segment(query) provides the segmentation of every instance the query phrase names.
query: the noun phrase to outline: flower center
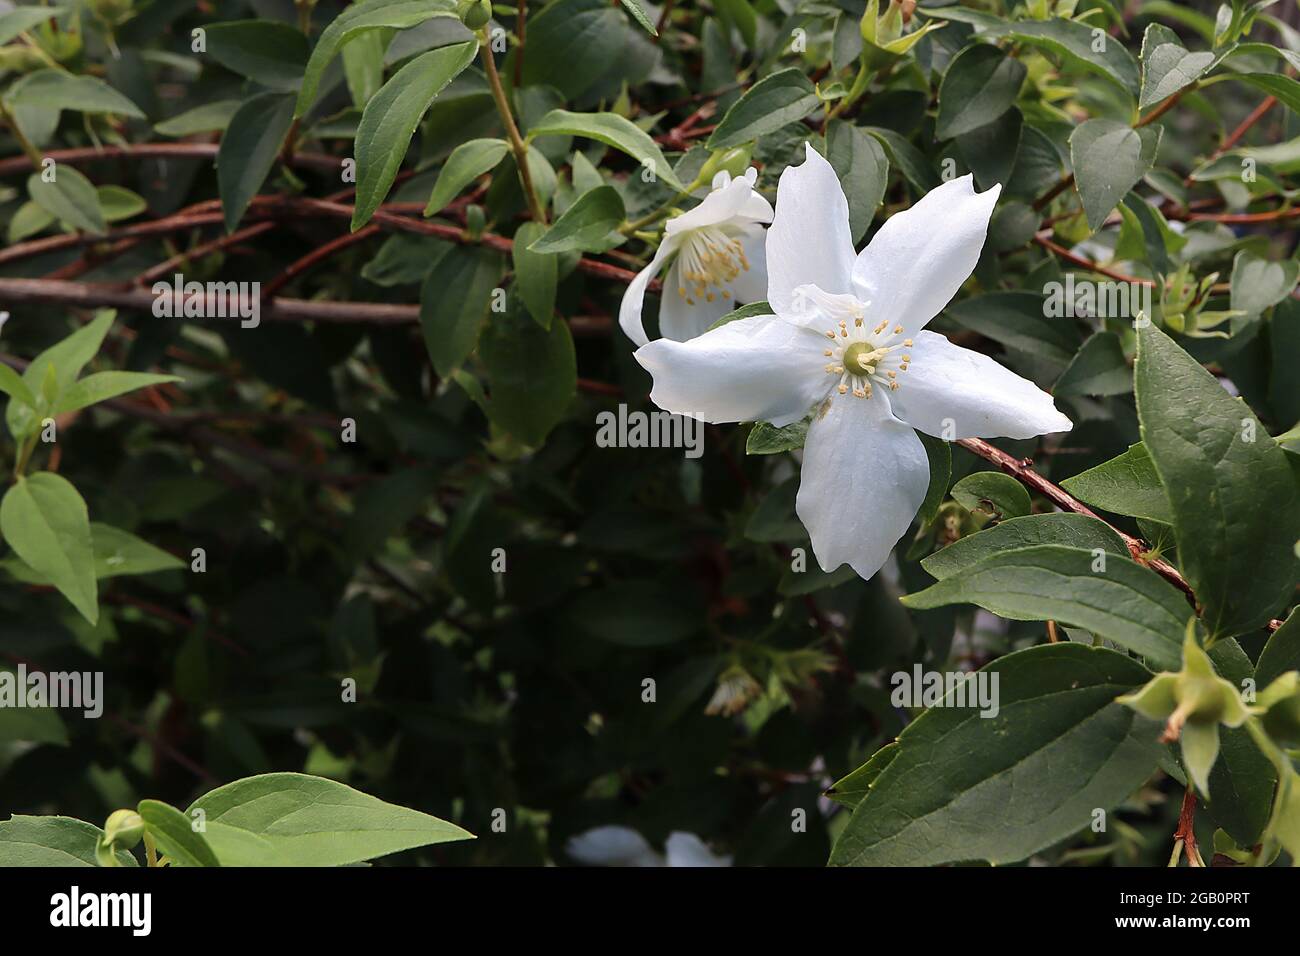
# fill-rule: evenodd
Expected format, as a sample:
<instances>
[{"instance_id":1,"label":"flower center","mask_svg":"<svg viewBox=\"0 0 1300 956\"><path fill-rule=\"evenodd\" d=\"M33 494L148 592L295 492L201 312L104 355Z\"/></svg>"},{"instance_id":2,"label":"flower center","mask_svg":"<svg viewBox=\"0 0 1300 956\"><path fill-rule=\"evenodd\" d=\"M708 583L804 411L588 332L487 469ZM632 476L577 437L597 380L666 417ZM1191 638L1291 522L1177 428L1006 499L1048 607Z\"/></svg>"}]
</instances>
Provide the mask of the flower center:
<instances>
[{"instance_id":1,"label":"flower center","mask_svg":"<svg viewBox=\"0 0 1300 956\"><path fill-rule=\"evenodd\" d=\"M680 264L679 274L683 283L678 289L679 295L693 306L699 298L712 303L719 295L724 299L730 299L733 295L727 287L743 272L749 270L750 265L741 242L720 226L706 226L690 231L679 252Z\"/></svg>"},{"instance_id":2,"label":"flower center","mask_svg":"<svg viewBox=\"0 0 1300 956\"><path fill-rule=\"evenodd\" d=\"M866 315L868 305L847 294L827 294L813 285L797 287L794 294L796 303L815 310L818 317L832 326L823 333L832 343L823 351L827 360L824 371L839 378L836 389L840 395L851 393L857 398L870 398L875 383L894 391L901 387L897 377L909 368L913 339L903 337L905 328L885 320L868 329Z\"/></svg>"}]
</instances>

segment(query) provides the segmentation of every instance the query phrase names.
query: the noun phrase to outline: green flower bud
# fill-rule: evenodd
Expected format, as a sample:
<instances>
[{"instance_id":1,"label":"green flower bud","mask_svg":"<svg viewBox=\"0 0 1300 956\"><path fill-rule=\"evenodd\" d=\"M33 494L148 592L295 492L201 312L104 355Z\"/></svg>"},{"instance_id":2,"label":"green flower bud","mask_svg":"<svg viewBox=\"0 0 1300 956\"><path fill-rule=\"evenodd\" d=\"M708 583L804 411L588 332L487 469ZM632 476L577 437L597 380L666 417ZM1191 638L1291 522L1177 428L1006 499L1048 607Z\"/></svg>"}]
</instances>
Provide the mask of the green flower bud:
<instances>
[{"instance_id":1,"label":"green flower bud","mask_svg":"<svg viewBox=\"0 0 1300 956\"><path fill-rule=\"evenodd\" d=\"M727 171L733 178L743 174L749 165L752 150L747 146L714 151L702 166L697 180L703 183L710 183L717 172Z\"/></svg>"},{"instance_id":2,"label":"green flower bud","mask_svg":"<svg viewBox=\"0 0 1300 956\"><path fill-rule=\"evenodd\" d=\"M104 826L104 842L121 849L129 849L135 846L143 836L145 829L144 821L136 811L121 808L110 815Z\"/></svg>"},{"instance_id":3,"label":"green flower bud","mask_svg":"<svg viewBox=\"0 0 1300 956\"><path fill-rule=\"evenodd\" d=\"M490 0L461 0L456 9L457 15L469 30L478 30L485 26L492 16L492 9Z\"/></svg>"},{"instance_id":4,"label":"green flower bud","mask_svg":"<svg viewBox=\"0 0 1300 956\"><path fill-rule=\"evenodd\" d=\"M45 65L44 61L34 49L24 46L10 46L0 48L0 72L9 71L21 73L31 72Z\"/></svg>"},{"instance_id":5,"label":"green flower bud","mask_svg":"<svg viewBox=\"0 0 1300 956\"><path fill-rule=\"evenodd\" d=\"M1271 739L1286 747L1300 747L1300 672L1291 671L1274 680L1266 689L1259 694L1253 712L1261 715L1261 721L1266 732Z\"/></svg>"},{"instance_id":6,"label":"green flower bud","mask_svg":"<svg viewBox=\"0 0 1300 956\"><path fill-rule=\"evenodd\" d=\"M1162 742L1180 741L1184 766L1201 794L1208 794L1208 775L1219 753L1219 723L1235 728L1241 726L1250 714L1235 687L1216 673L1209 657L1196 640L1194 621L1190 621L1186 633L1183 654L1183 669L1178 672L1164 672L1155 677L1137 692L1120 697L1119 701L1133 708L1145 716L1166 722Z\"/></svg>"}]
</instances>

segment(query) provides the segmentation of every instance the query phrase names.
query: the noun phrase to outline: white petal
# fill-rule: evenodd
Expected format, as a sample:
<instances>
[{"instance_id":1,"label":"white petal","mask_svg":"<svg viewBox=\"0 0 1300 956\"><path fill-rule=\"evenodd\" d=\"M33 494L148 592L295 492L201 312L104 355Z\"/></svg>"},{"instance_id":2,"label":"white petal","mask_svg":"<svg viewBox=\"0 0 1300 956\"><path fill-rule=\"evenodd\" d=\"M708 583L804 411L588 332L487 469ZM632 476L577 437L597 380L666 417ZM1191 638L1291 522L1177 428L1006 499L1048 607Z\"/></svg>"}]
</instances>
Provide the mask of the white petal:
<instances>
[{"instance_id":1,"label":"white petal","mask_svg":"<svg viewBox=\"0 0 1300 956\"><path fill-rule=\"evenodd\" d=\"M796 501L796 512L810 535L813 550L822 569L829 572L848 562L863 579L870 579L887 560L895 544L906 531L924 499L930 479L926 450L913 430L892 416L881 388L874 389L871 399L835 394L824 417L814 419L804 447L800 485Z\"/></svg>"},{"instance_id":2,"label":"white petal","mask_svg":"<svg viewBox=\"0 0 1300 956\"><path fill-rule=\"evenodd\" d=\"M899 389L888 393L894 415L918 430L945 439L1002 437L1021 439L1070 430L1074 424L1054 407L1052 396L984 354L953 345L944 336L924 330L916 335L913 347L907 350L911 360L908 371L898 373Z\"/></svg>"},{"instance_id":3,"label":"white petal","mask_svg":"<svg viewBox=\"0 0 1300 956\"><path fill-rule=\"evenodd\" d=\"M732 864L732 857L715 855L699 837L690 833L675 830L669 835L665 847L668 867L726 867Z\"/></svg>"},{"instance_id":4,"label":"white petal","mask_svg":"<svg viewBox=\"0 0 1300 956\"><path fill-rule=\"evenodd\" d=\"M779 426L801 419L835 382L823 369L826 360L822 354L826 340L815 332L782 321L771 315L737 320L683 343L661 338L638 349L633 356L655 378L650 398L661 409L713 423L767 421Z\"/></svg>"},{"instance_id":5,"label":"white petal","mask_svg":"<svg viewBox=\"0 0 1300 956\"><path fill-rule=\"evenodd\" d=\"M859 297L870 304L869 316L874 320L902 325L909 334L920 330L945 307L976 267L986 236L988 224L1002 186L997 185L981 194L974 193L972 176L968 175L940 185L908 209L889 218L853 264L853 285Z\"/></svg>"},{"instance_id":6,"label":"white petal","mask_svg":"<svg viewBox=\"0 0 1300 956\"><path fill-rule=\"evenodd\" d=\"M603 826L588 830L569 839L566 845L568 855L579 862L591 866L629 867L660 866L664 863L644 838L634 830L621 826Z\"/></svg>"},{"instance_id":7,"label":"white petal","mask_svg":"<svg viewBox=\"0 0 1300 956\"><path fill-rule=\"evenodd\" d=\"M733 308L738 305L762 301L766 298L768 281L766 264L765 241L765 231L755 225L739 238L750 265L749 269L740 273L730 286L734 299Z\"/></svg>"},{"instance_id":8,"label":"white petal","mask_svg":"<svg viewBox=\"0 0 1300 956\"><path fill-rule=\"evenodd\" d=\"M847 202L837 176L829 163L808 144L805 163L784 169L779 181L776 214L767 234L768 300L778 314L791 312L794 289L802 285L813 284L830 293L850 293L854 252L849 227Z\"/></svg>"},{"instance_id":9,"label":"white petal","mask_svg":"<svg viewBox=\"0 0 1300 956\"><path fill-rule=\"evenodd\" d=\"M665 223L665 232L670 235L707 226L720 224L741 216L743 211L748 209L755 194L749 181L742 177L731 181L722 187L709 192L697 206ZM770 212L770 206L763 199L763 204Z\"/></svg>"},{"instance_id":10,"label":"white petal","mask_svg":"<svg viewBox=\"0 0 1300 956\"><path fill-rule=\"evenodd\" d=\"M710 302L706 297L693 298L694 305L680 295L679 258L669 268L661 295L659 321L661 337L679 342L683 342L702 334L716 321L736 307L735 299L725 299L715 291L714 300Z\"/></svg>"},{"instance_id":11,"label":"white petal","mask_svg":"<svg viewBox=\"0 0 1300 956\"><path fill-rule=\"evenodd\" d=\"M666 238L648 265L637 274L629 285L621 301L619 315L619 323L625 334L638 346L646 344L648 337L645 331L642 317L644 296L649 282L661 268L663 263L676 249L677 243Z\"/></svg>"}]
</instances>

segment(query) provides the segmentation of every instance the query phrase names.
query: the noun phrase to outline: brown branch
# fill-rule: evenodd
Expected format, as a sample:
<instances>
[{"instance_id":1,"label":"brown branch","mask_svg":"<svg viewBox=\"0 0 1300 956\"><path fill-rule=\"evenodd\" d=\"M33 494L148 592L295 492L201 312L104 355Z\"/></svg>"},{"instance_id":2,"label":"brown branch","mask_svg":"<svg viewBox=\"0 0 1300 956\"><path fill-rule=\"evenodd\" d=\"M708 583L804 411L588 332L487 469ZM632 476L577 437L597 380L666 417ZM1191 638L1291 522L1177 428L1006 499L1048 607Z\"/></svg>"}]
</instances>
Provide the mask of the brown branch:
<instances>
[{"instance_id":1,"label":"brown branch","mask_svg":"<svg viewBox=\"0 0 1300 956\"><path fill-rule=\"evenodd\" d=\"M135 284L141 286L150 286L157 280L170 277L176 268L193 260L273 230L278 224L273 221L263 221L235 232L223 235L191 249L180 252L136 277Z\"/></svg>"},{"instance_id":2,"label":"brown branch","mask_svg":"<svg viewBox=\"0 0 1300 956\"><path fill-rule=\"evenodd\" d=\"M1133 276L1109 269L1076 254L1061 246L1050 239L1044 234L1039 234L1034 237L1034 241L1064 260L1098 274L1103 275L1120 282L1151 286L1156 285L1153 280Z\"/></svg>"},{"instance_id":3,"label":"brown branch","mask_svg":"<svg viewBox=\"0 0 1300 956\"><path fill-rule=\"evenodd\" d=\"M346 233L312 250L282 270L261 292L268 300L274 299L280 290L291 281L333 255L380 232L380 226L372 223L353 233Z\"/></svg>"},{"instance_id":4,"label":"brown branch","mask_svg":"<svg viewBox=\"0 0 1300 956\"><path fill-rule=\"evenodd\" d=\"M57 163L74 163L115 159L170 158L195 159L215 159L219 148L218 143L149 143L118 146L88 147L48 151L42 152L42 158L51 158ZM333 172L341 170L342 158L318 153L297 153L288 161L295 166ZM11 175L31 170L34 166L26 154L0 160L0 176Z\"/></svg>"},{"instance_id":5,"label":"brown branch","mask_svg":"<svg viewBox=\"0 0 1300 956\"><path fill-rule=\"evenodd\" d=\"M1189 867L1204 867L1204 863L1200 855L1194 831L1194 817L1197 801L1193 788L1189 785L1186 789L1181 807L1179 820L1174 835L1174 840L1182 841Z\"/></svg>"},{"instance_id":6,"label":"brown branch","mask_svg":"<svg viewBox=\"0 0 1300 956\"><path fill-rule=\"evenodd\" d=\"M1244 136L1277 102L1276 98L1270 95L1238 125L1238 126L1208 158L1206 162L1211 162L1236 145ZM1195 181L1190 174L1184 181L1184 187L1191 187Z\"/></svg>"}]
</instances>

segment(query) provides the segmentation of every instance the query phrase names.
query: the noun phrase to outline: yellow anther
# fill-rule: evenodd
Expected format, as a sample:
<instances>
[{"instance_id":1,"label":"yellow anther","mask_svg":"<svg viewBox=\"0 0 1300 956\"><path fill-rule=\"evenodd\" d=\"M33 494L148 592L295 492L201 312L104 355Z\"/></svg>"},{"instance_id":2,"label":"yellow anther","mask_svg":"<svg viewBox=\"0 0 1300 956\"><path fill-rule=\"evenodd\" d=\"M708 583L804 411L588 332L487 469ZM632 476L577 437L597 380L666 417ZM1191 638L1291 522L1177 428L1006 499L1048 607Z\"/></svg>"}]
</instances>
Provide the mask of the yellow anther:
<instances>
[{"instance_id":1,"label":"yellow anther","mask_svg":"<svg viewBox=\"0 0 1300 956\"><path fill-rule=\"evenodd\" d=\"M910 339L905 339L903 343L905 347L909 347L909 348L913 346L913 340L909 338Z\"/></svg>"},{"instance_id":2,"label":"yellow anther","mask_svg":"<svg viewBox=\"0 0 1300 956\"><path fill-rule=\"evenodd\" d=\"M830 349L826 349L823 354L828 357L832 356L834 352Z\"/></svg>"},{"instance_id":3,"label":"yellow anther","mask_svg":"<svg viewBox=\"0 0 1300 956\"><path fill-rule=\"evenodd\" d=\"M825 334L828 338L833 339L836 337L834 331L827 331Z\"/></svg>"},{"instance_id":4,"label":"yellow anther","mask_svg":"<svg viewBox=\"0 0 1300 956\"><path fill-rule=\"evenodd\" d=\"M910 355L904 353L901 357L902 363L906 363L910 362Z\"/></svg>"},{"instance_id":5,"label":"yellow anther","mask_svg":"<svg viewBox=\"0 0 1300 956\"><path fill-rule=\"evenodd\" d=\"M846 394L848 391L848 386L844 384L840 384L838 387L839 394Z\"/></svg>"},{"instance_id":6,"label":"yellow anther","mask_svg":"<svg viewBox=\"0 0 1300 956\"><path fill-rule=\"evenodd\" d=\"M894 371L889 371L885 374L891 379L896 378L896 372Z\"/></svg>"},{"instance_id":7,"label":"yellow anther","mask_svg":"<svg viewBox=\"0 0 1300 956\"><path fill-rule=\"evenodd\" d=\"M899 387L899 383L895 381L890 381L889 386L891 391L896 391Z\"/></svg>"},{"instance_id":8,"label":"yellow anther","mask_svg":"<svg viewBox=\"0 0 1300 956\"><path fill-rule=\"evenodd\" d=\"M903 331L903 327L900 325L896 325L893 330L894 334L901 334Z\"/></svg>"}]
</instances>

